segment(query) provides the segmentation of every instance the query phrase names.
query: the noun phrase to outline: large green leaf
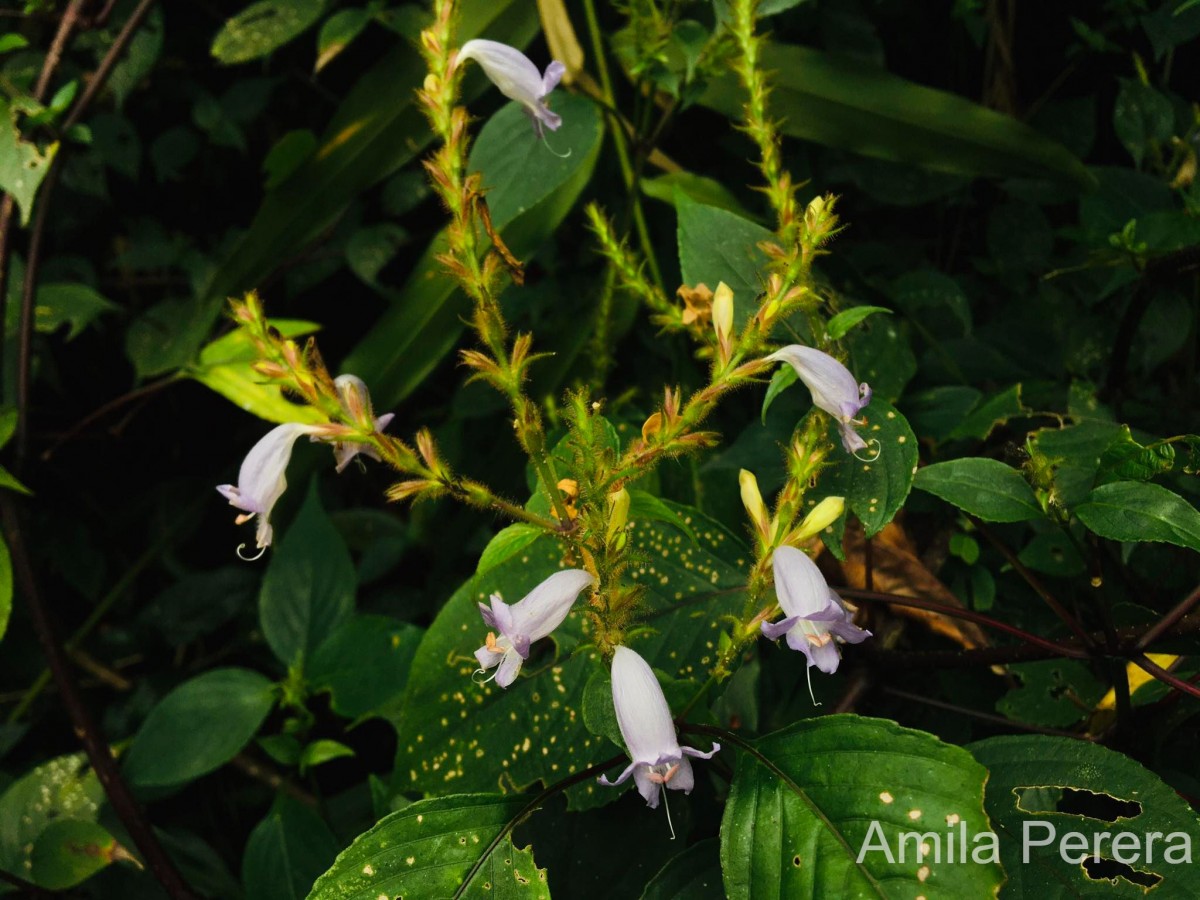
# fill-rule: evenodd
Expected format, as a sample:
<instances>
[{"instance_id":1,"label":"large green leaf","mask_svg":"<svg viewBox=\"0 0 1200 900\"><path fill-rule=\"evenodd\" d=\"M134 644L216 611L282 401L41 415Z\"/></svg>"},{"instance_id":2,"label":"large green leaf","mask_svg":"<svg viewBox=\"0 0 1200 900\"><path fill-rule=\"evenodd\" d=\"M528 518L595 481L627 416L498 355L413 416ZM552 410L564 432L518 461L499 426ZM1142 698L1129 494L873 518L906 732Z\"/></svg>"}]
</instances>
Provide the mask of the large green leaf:
<instances>
[{"instance_id":1,"label":"large green leaf","mask_svg":"<svg viewBox=\"0 0 1200 900\"><path fill-rule=\"evenodd\" d=\"M917 472L912 486L935 495L968 513L990 522L1016 522L1042 518L1042 513L1032 489L1019 472L996 460L984 458L962 458L924 467Z\"/></svg>"},{"instance_id":2,"label":"large green leaf","mask_svg":"<svg viewBox=\"0 0 1200 900\"><path fill-rule=\"evenodd\" d=\"M290 666L304 662L339 623L352 613L358 576L348 549L322 507L314 481L299 513L272 556L263 580L259 601L260 620L267 643L280 661Z\"/></svg>"},{"instance_id":3,"label":"large green leaf","mask_svg":"<svg viewBox=\"0 0 1200 900\"><path fill-rule=\"evenodd\" d=\"M868 64L810 48L784 44L767 46L762 63L772 74L771 111L782 119L782 130L787 135L879 158L971 175L1053 177L1090 187L1093 180L1080 161L1062 146L1019 121L952 94L914 84ZM741 119L745 94L735 74L714 80L700 102L735 119Z\"/></svg>"},{"instance_id":4,"label":"large green leaf","mask_svg":"<svg viewBox=\"0 0 1200 900\"><path fill-rule=\"evenodd\" d=\"M129 783L141 787L167 787L182 784L215 770L237 754L252 738L274 704L273 684L262 675L246 669L226 668L209 671L176 687L152 709L134 738L124 761L124 773Z\"/></svg>"},{"instance_id":5,"label":"large green leaf","mask_svg":"<svg viewBox=\"0 0 1200 900\"><path fill-rule=\"evenodd\" d=\"M642 895L642 900L723 900L724 894L720 864L719 843L715 838L698 842L670 860L648 883Z\"/></svg>"},{"instance_id":6,"label":"large green leaf","mask_svg":"<svg viewBox=\"0 0 1200 900\"><path fill-rule=\"evenodd\" d=\"M383 713L391 708L402 696L412 661L422 633L419 627L384 616L351 616L319 644L307 667L307 676L314 690L330 692L330 704L337 713L354 719Z\"/></svg>"},{"instance_id":7,"label":"large green leaf","mask_svg":"<svg viewBox=\"0 0 1200 900\"><path fill-rule=\"evenodd\" d=\"M38 838L52 822L68 819L95 823L104 794L102 787L81 753L50 759L7 787L0 799L0 868L27 879L32 877L31 852Z\"/></svg>"},{"instance_id":8,"label":"large green leaf","mask_svg":"<svg viewBox=\"0 0 1200 900\"><path fill-rule=\"evenodd\" d=\"M1152 541L1170 543L1200 552L1200 513L1181 496L1157 484L1125 481L1102 485L1094 490L1074 511L1087 528L1102 537L1129 542Z\"/></svg>"},{"instance_id":9,"label":"large green leaf","mask_svg":"<svg viewBox=\"0 0 1200 900\"><path fill-rule=\"evenodd\" d=\"M525 804L524 798L477 794L465 794L420 801L387 816L339 855L332 868L316 881L308 900L349 900L353 898L448 898L452 897L525 898L550 898L544 871L537 869L530 850L516 850L508 833L510 824Z\"/></svg>"},{"instance_id":10,"label":"large green leaf","mask_svg":"<svg viewBox=\"0 0 1200 900\"><path fill-rule=\"evenodd\" d=\"M1184 800L1140 764L1116 752L1086 741L1044 736L1001 736L972 744L967 748L990 772L986 795L987 811L1000 838L1001 854L1009 880L1002 897L1015 899L1031 897L1053 900L1068 898L1144 898L1152 885L1154 897L1191 897L1200 895L1200 874L1188 854L1188 862L1164 860L1164 852L1184 834L1191 848L1200 840L1200 820ZM1083 836L1088 849L1070 851L1071 863L1062 858L1059 842L1068 832ZM1104 868L1090 875L1079 857L1096 847L1098 834ZM1136 860L1129 845L1122 844L1118 855L1112 838L1121 832L1134 834L1141 849ZM1158 831L1153 860L1146 858L1146 835ZM1052 828L1055 836L1051 843L1043 843Z\"/></svg>"},{"instance_id":11,"label":"large green leaf","mask_svg":"<svg viewBox=\"0 0 1200 900\"><path fill-rule=\"evenodd\" d=\"M466 583L450 598L423 638L412 667L402 713L395 722L399 737L396 768L403 789L433 793L464 790L524 789L538 782L564 777L610 756L614 747L587 729L582 713L584 688L591 672L599 670L598 654L590 647L568 652L588 638L590 627L578 605L551 640L537 644L516 682L507 689L473 683L474 651L483 644L487 631L476 605L498 591L511 604L561 567L561 548L556 540L545 536ZM636 521L629 540L647 552L646 561L631 574L647 588L643 606L647 628L628 640L647 660L673 678L702 680L714 659L722 615L740 611L748 554L738 539L715 522L688 508L671 506L699 538L694 544L681 529L659 522ZM584 808L613 800L620 792L589 783L569 792L572 808Z\"/></svg>"},{"instance_id":12,"label":"large green leaf","mask_svg":"<svg viewBox=\"0 0 1200 900\"><path fill-rule=\"evenodd\" d=\"M304 900L314 882L334 861L339 844L326 823L314 810L281 792L267 815L256 825L247 842L242 867L242 879L247 897L256 900Z\"/></svg>"},{"instance_id":13,"label":"large green leaf","mask_svg":"<svg viewBox=\"0 0 1200 900\"><path fill-rule=\"evenodd\" d=\"M555 108L563 117L563 126L550 136L554 152L537 139L520 104L504 106L481 130L470 159L470 169L481 172L494 225L514 254L523 259L537 251L554 233L590 179L602 143L603 127L600 114L594 103L580 96L565 94L555 98ZM371 384L378 407L390 407L406 397L456 345L471 305L435 257L446 250L443 234L425 251L403 289L395 295L390 306L346 360L343 369L354 372ZM555 156L570 151L568 158Z\"/></svg>"},{"instance_id":14,"label":"large green leaf","mask_svg":"<svg viewBox=\"0 0 1200 900\"><path fill-rule=\"evenodd\" d=\"M680 193L676 199L678 214L678 250L682 281L688 285L705 284L712 290L723 281L733 290L735 305L735 323L739 328L757 308L756 298L763 289L767 258L757 244L773 237L772 233L760 225L725 209L699 203Z\"/></svg>"},{"instance_id":15,"label":"large green leaf","mask_svg":"<svg viewBox=\"0 0 1200 900\"><path fill-rule=\"evenodd\" d=\"M216 270L202 294L202 327L190 328L191 348L184 361L194 356L220 314L226 299L255 287L283 261L296 254L336 220L355 197L413 160L431 140L431 133L414 100L426 73L420 54L406 43L399 43L394 50L364 74L341 103L311 158L298 168L286 180L267 193L255 217L224 263ZM465 0L460 6L458 37L463 41L483 35L521 48L530 41L538 28L536 8L513 0ZM469 81L464 96L473 97L486 83L481 76Z\"/></svg>"},{"instance_id":16,"label":"large green leaf","mask_svg":"<svg viewBox=\"0 0 1200 900\"><path fill-rule=\"evenodd\" d=\"M992 862L947 861L950 835L975 835L989 830L983 807L986 772L966 751L891 722L848 715L832 715L801 722L754 742L756 754L742 753L721 826L721 856L726 894L730 899L819 897L953 900L993 897L1004 877L1000 866ZM921 844L927 844L931 853L919 859ZM916 840L903 838L903 833L921 834Z\"/></svg>"}]
</instances>

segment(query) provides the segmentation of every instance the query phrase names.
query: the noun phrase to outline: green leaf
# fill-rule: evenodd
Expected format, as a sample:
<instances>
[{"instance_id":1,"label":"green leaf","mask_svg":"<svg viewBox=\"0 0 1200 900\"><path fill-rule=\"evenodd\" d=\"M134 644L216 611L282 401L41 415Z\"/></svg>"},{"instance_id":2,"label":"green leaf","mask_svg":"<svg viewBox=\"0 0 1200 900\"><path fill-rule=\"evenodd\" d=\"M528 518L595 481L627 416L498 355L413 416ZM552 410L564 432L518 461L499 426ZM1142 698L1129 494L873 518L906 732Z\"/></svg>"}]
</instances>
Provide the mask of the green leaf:
<instances>
[{"instance_id":1,"label":"green leaf","mask_svg":"<svg viewBox=\"0 0 1200 900\"><path fill-rule=\"evenodd\" d=\"M124 53L113 69L108 82L108 88L114 96L117 109L122 109L127 98L146 78L153 68L161 52L164 40L163 14L161 8L155 7L150 11L128 45Z\"/></svg>"},{"instance_id":2,"label":"green leaf","mask_svg":"<svg viewBox=\"0 0 1200 900\"><path fill-rule=\"evenodd\" d=\"M44 150L32 143L22 140L16 119L16 112L5 99L0 99L0 190L11 195L18 206L21 226L28 225L35 195L39 186L46 175L59 147L58 141L48 144Z\"/></svg>"},{"instance_id":3,"label":"green leaf","mask_svg":"<svg viewBox=\"0 0 1200 900\"><path fill-rule=\"evenodd\" d=\"M1050 428L1038 430L1026 442L1030 453L1031 482L1040 489L1052 486L1057 494L1057 500L1065 507L1072 508L1084 500L1092 488L1102 454L1120 434L1120 427L1116 423L1093 420L1062 428Z\"/></svg>"},{"instance_id":4,"label":"green leaf","mask_svg":"<svg viewBox=\"0 0 1200 900\"><path fill-rule=\"evenodd\" d=\"M1200 552L1200 513L1182 497L1163 487L1151 483L1117 482L1097 487L1073 512L1089 530L1102 537L1127 542L1165 542Z\"/></svg>"},{"instance_id":5,"label":"green leaf","mask_svg":"<svg viewBox=\"0 0 1200 900\"><path fill-rule=\"evenodd\" d=\"M253 671L237 668L225 668L211 671L185 682L170 692L152 709L132 741L124 762L124 774L131 784L140 787L170 787L191 781L219 768L239 752L253 737L274 704L273 685L267 678Z\"/></svg>"},{"instance_id":6,"label":"green leaf","mask_svg":"<svg viewBox=\"0 0 1200 900\"><path fill-rule=\"evenodd\" d=\"M467 582L447 601L425 635L414 660L402 711L394 723L399 737L396 764L399 789L435 793L495 789L499 777L506 789L521 790L539 781L552 782L605 759L613 750L607 741L592 735L582 718L583 693L591 673L599 669L599 654L589 645L591 624L578 605L549 640L536 643L516 682L507 689L473 683L471 675L478 667L473 655L488 633L476 606L498 591L507 603L516 601L561 567L562 548L554 538L544 537ZM659 521L637 520L629 535L631 546L646 549L647 560L630 573L646 590L641 603L646 628L629 638L632 645L647 661L675 679L702 679L713 662L722 616L741 610L748 553L737 537L697 511L662 501L681 520L678 528ZM620 792L588 783L567 792L571 808L586 808L615 800ZM698 536L698 544L690 542L682 528L685 524Z\"/></svg>"},{"instance_id":7,"label":"green leaf","mask_svg":"<svg viewBox=\"0 0 1200 900\"><path fill-rule=\"evenodd\" d=\"M550 137L556 153L572 152L568 158L560 159L537 139L521 106L514 103L502 108L482 129L471 154L470 170L482 172L493 223L517 258L527 259L551 237L588 183L598 156L604 131L600 113L592 102L580 96L567 94L555 99L555 110L563 116L563 126ZM425 251L406 284L368 334L348 356L343 369L357 373L369 383L380 407L393 406L409 394L456 345L471 305L435 257L445 251L444 233Z\"/></svg>"},{"instance_id":8,"label":"green leaf","mask_svg":"<svg viewBox=\"0 0 1200 900\"><path fill-rule=\"evenodd\" d=\"M765 427L769 408L779 394L798 381L799 377L795 370L792 366L784 364L777 367L773 374L765 393L761 411L761 422Z\"/></svg>"},{"instance_id":9,"label":"green leaf","mask_svg":"<svg viewBox=\"0 0 1200 900\"><path fill-rule=\"evenodd\" d=\"M12 609L13 591L13 574L10 554L6 542L0 538L0 641L2 641L6 632Z\"/></svg>"},{"instance_id":10,"label":"green leaf","mask_svg":"<svg viewBox=\"0 0 1200 900\"><path fill-rule=\"evenodd\" d=\"M696 543L698 539L689 522L680 516L677 510L658 497L644 490L630 489L630 504L628 514L628 520L635 523L664 522L680 530L688 541Z\"/></svg>"},{"instance_id":11,"label":"green leaf","mask_svg":"<svg viewBox=\"0 0 1200 900\"><path fill-rule=\"evenodd\" d=\"M324 12L325 0L259 0L226 22L213 41L211 53L220 63L231 64L247 62L269 54L298 36L314 24Z\"/></svg>"},{"instance_id":12,"label":"green leaf","mask_svg":"<svg viewBox=\"0 0 1200 900\"><path fill-rule=\"evenodd\" d=\"M720 845L715 838L696 843L671 859L646 885L641 900L725 900L720 864Z\"/></svg>"},{"instance_id":13,"label":"green leaf","mask_svg":"<svg viewBox=\"0 0 1200 900\"><path fill-rule=\"evenodd\" d=\"M351 236L346 245L346 259L351 270L365 283L373 287L378 287L378 275L391 261L400 249L408 240L408 233L400 226L390 222L385 222L360 229Z\"/></svg>"},{"instance_id":14,"label":"green leaf","mask_svg":"<svg viewBox=\"0 0 1200 900\"><path fill-rule=\"evenodd\" d=\"M66 341L72 340L103 313L114 311L119 308L88 285L77 283L47 283L39 286L36 294L35 317L35 327L41 333L53 333L64 324L69 326Z\"/></svg>"},{"instance_id":15,"label":"green leaf","mask_svg":"<svg viewBox=\"0 0 1200 900\"><path fill-rule=\"evenodd\" d=\"M259 615L265 639L279 660L289 666L303 665L317 647L354 609L357 574L348 549L322 507L314 479L301 509L272 556L264 577L259 599Z\"/></svg>"},{"instance_id":16,"label":"green leaf","mask_svg":"<svg viewBox=\"0 0 1200 900\"><path fill-rule=\"evenodd\" d=\"M29 46L29 42L23 35L13 32L0 35L0 54L6 53Z\"/></svg>"},{"instance_id":17,"label":"green leaf","mask_svg":"<svg viewBox=\"0 0 1200 900\"><path fill-rule=\"evenodd\" d=\"M982 401L964 417L960 424L950 432L949 438L954 439L974 438L985 441L995 428L1006 423L1011 419L1029 413L1021 399L1021 385L1017 384Z\"/></svg>"},{"instance_id":18,"label":"green leaf","mask_svg":"<svg viewBox=\"0 0 1200 900\"><path fill-rule=\"evenodd\" d=\"M242 881L247 897L256 900L304 900L315 881L333 862L337 854L338 842L323 819L312 809L280 791L268 815L253 828L246 845L242 868Z\"/></svg>"},{"instance_id":19,"label":"green leaf","mask_svg":"<svg viewBox=\"0 0 1200 900\"><path fill-rule=\"evenodd\" d=\"M1193 896L1200 892L1200 876L1193 864L1163 862L1169 834L1183 832L1193 848L1200 837L1200 823L1190 806L1154 774L1123 755L1087 741L1030 735L995 737L969 745L967 749L990 771L986 795L987 811L1000 838L1002 859L1009 879L1001 897L1015 899L1033 896L1050 900L1085 897L1140 898L1148 894L1146 882L1132 883L1125 877L1135 871L1154 885L1153 896ZM1091 878L1080 863L1064 861L1057 842L1068 832L1083 835L1090 849L1097 835L1107 836L1107 845L1101 844L1101 857L1117 868ZM1134 833L1144 843L1146 834L1159 831L1153 862L1134 860L1131 867L1113 860L1112 837L1120 832ZM1036 843L1046 837L1046 827L1031 823L1046 822L1058 838L1044 847ZM1025 843L1026 825L1033 842ZM1116 802L1120 811L1108 811Z\"/></svg>"},{"instance_id":20,"label":"green leaf","mask_svg":"<svg viewBox=\"0 0 1200 900\"><path fill-rule=\"evenodd\" d=\"M383 715L400 701L423 630L416 626L383 616L352 615L319 644L307 666L307 676L313 691L329 690L331 706L339 714L355 720L372 715Z\"/></svg>"},{"instance_id":21,"label":"green leaf","mask_svg":"<svg viewBox=\"0 0 1200 900\"><path fill-rule=\"evenodd\" d=\"M850 353L850 367L859 381L870 384L876 397L894 403L902 394L906 385L916 373L917 364L905 329L894 318L880 319L867 320L847 335L845 340Z\"/></svg>"},{"instance_id":22,"label":"green leaf","mask_svg":"<svg viewBox=\"0 0 1200 900\"><path fill-rule=\"evenodd\" d=\"M712 207L728 211L744 218L750 215L730 190L717 180L685 171L668 173L651 179L643 178L640 184L642 192L647 196L676 206L682 198Z\"/></svg>"},{"instance_id":23,"label":"green leaf","mask_svg":"<svg viewBox=\"0 0 1200 900\"><path fill-rule=\"evenodd\" d=\"M480 576L492 568L526 549L545 533L537 526L525 523L514 523L506 527L494 536L483 551L476 569L476 575Z\"/></svg>"},{"instance_id":24,"label":"green leaf","mask_svg":"<svg viewBox=\"0 0 1200 900\"><path fill-rule=\"evenodd\" d=\"M38 836L32 847L30 858L31 881L50 890L65 890L83 882L119 858L133 859L102 826L92 821L65 819L51 822Z\"/></svg>"},{"instance_id":25,"label":"green leaf","mask_svg":"<svg viewBox=\"0 0 1200 900\"><path fill-rule=\"evenodd\" d=\"M337 741L326 739L320 739L307 744L304 748L298 761L299 770L302 775L312 768L335 759L356 756L353 749Z\"/></svg>"},{"instance_id":26,"label":"green leaf","mask_svg":"<svg viewBox=\"0 0 1200 900\"><path fill-rule=\"evenodd\" d=\"M734 293L735 326L739 328L757 308L756 299L763 289L767 258L758 246L760 242L773 239L773 234L762 226L727 210L702 204L681 196L677 199L679 259L683 283L692 286L702 283L715 290L719 283L725 282Z\"/></svg>"},{"instance_id":27,"label":"green leaf","mask_svg":"<svg viewBox=\"0 0 1200 900\"><path fill-rule=\"evenodd\" d=\"M1120 88L1117 94L1113 115L1113 125L1118 138L1133 158L1135 166L1139 167L1150 144L1164 141L1171 137L1174 129L1174 113L1170 100L1160 92L1136 79L1119 78Z\"/></svg>"},{"instance_id":28,"label":"green leaf","mask_svg":"<svg viewBox=\"0 0 1200 900\"><path fill-rule=\"evenodd\" d=\"M265 188L269 191L281 184L301 166L312 157L317 147L317 136L309 129L296 129L287 132L274 144L263 161L262 169L266 177Z\"/></svg>"},{"instance_id":29,"label":"green leaf","mask_svg":"<svg viewBox=\"0 0 1200 900\"><path fill-rule=\"evenodd\" d=\"M968 298L958 282L944 273L934 270L925 269L905 273L896 279L890 287L889 295L896 305L906 316L920 323L922 328L939 337L961 337L972 332L973 319Z\"/></svg>"},{"instance_id":30,"label":"green leaf","mask_svg":"<svg viewBox=\"0 0 1200 900\"><path fill-rule=\"evenodd\" d=\"M996 703L996 710L1012 720L1050 727L1067 728L1086 718L1105 693L1105 689L1096 679L1086 665L1078 661L1061 659L1010 665L1009 671L1019 679L1020 687L1014 687Z\"/></svg>"},{"instance_id":31,"label":"green leaf","mask_svg":"<svg viewBox=\"0 0 1200 900\"><path fill-rule=\"evenodd\" d=\"M366 8L351 8L337 11L325 21L320 30L317 42L317 56L314 66L314 72L319 72L348 46L366 27L373 18L373 14Z\"/></svg>"},{"instance_id":32,"label":"green leaf","mask_svg":"<svg viewBox=\"0 0 1200 900\"><path fill-rule=\"evenodd\" d=\"M940 742L931 735L901 727L892 722L847 715L828 715L796 724L755 741L755 754L741 753L721 827L721 858L726 894L732 900L762 897L816 897L820 896L910 898L921 895L933 900L992 897L1005 877L998 863L969 863L914 859L924 838L901 845L902 832L930 833L945 844L949 823L963 823L971 836L989 829L983 806L987 771L961 748ZM899 862L900 847L907 849L907 860ZM877 848L882 840L890 849L890 855Z\"/></svg>"},{"instance_id":33,"label":"green leaf","mask_svg":"<svg viewBox=\"0 0 1200 900\"><path fill-rule=\"evenodd\" d=\"M125 341L125 353L133 365L138 379L143 379L181 368L191 362L207 334L211 321L204 304L191 299L176 298L163 301L154 305L133 320L126 332Z\"/></svg>"},{"instance_id":34,"label":"green leaf","mask_svg":"<svg viewBox=\"0 0 1200 900\"><path fill-rule=\"evenodd\" d=\"M1146 481L1172 470L1175 464L1175 449L1172 444L1164 443L1143 446L1133 439L1128 426L1122 424L1121 431L1101 456L1095 482L1096 486L1117 481Z\"/></svg>"},{"instance_id":35,"label":"green leaf","mask_svg":"<svg viewBox=\"0 0 1200 900\"><path fill-rule=\"evenodd\" d=\"M186 374L227 398L240 408L264 420L277 423L296 422L322 422L325 418L311 406L294 404L282 393L281 388L253 370L252 364L260 358L248 333L244 328L238 328L209 343L201 351L197 363L186 368ZM320 329L316 323L299 320L273 319L270 324L286 337L298 337L312 333Z\"/></svg>"},{"instance_id":36,"label":"green leaf","mask_svg":"<svg viewBox=\"0 0 1200 900\"><path fill-rule=\"evenodd\" d=\"M78 821L95 822L105 795L102 787L87 763L83 753L53 758L9 785L0 798L0 868L27 879L32 877L30 852L37 839L53 821L69 818Z\"/></svg>"},{"instance_id":37,"label":"green leaf","mask_svg":"<svg viewBox=\"0 0 1200 900\"><path fill-rule=\"evenodd\" d=\"M1012 176L1056 178L1087 188L1095 182L1080 161L1060 145L1017 120L949 93L914 84L870 65L811 48L776 43L765 48L763 66L774 73L770 107L786 135L875 157L975 176ZM739 121L746 96L734 72L713 81L700 102Z\"/></svg>"},{"instance_id":38,"label":"green leaf","mask_svg":"<svg viewBox=\"0 0 1200 900\"><path fill-rule=\"evenodd\" d=\"M918 453L916 438L903 415L884 400L876 398L861 412L869 424L857 430L875 451L877 442L878 456L868 463L844 452L836 428L830 424L829 438L835 445L830 458L830 465L821 476L820 489L823 496L843 496L848 506L863 524L867 537L875 535L895 516L909 494L917 467Z\"/></svg>"},{"instance_id":39,"label":"green leaf","mask_svg":"<svg viewBox=\"0 0 1200 900\"><path fill-rule=\"evenodd\" d=\"M842 311L833 316L826 325L827 333L831 340L839 340L865 319L876 313L892 314L891 310L883 307L875 306L857 306Z\"/></svg>"},{"instance_id":40,"label":"green leaf","mask_svg":"<svg viewBox=\"0 0 1200 900\"><path fill-rule=\"evenodd\" d=\"M930 465L918 470L913 483L916 488L935 495L972 515L989 522L1016 522L1042 518L1043 514L1035 495L1024 477L1016 470L996 460L984 458L963 458Z\"/></svg>"},{"instance_id":41,"label":"green leaf","mask_svg":"<svg viewBox=\"0 0 1200 900\"><path fill-rule=\"evenodd\" d=\"M510 822L525 804L524 798L481 794L464 794L419 801L387 816L342 852L331 868L316 881L308 900L345 900L350 897L439 897L549 898L544 871L537 869L529 850L516 851L507 832Z\"/></svg>"}]
</instances>

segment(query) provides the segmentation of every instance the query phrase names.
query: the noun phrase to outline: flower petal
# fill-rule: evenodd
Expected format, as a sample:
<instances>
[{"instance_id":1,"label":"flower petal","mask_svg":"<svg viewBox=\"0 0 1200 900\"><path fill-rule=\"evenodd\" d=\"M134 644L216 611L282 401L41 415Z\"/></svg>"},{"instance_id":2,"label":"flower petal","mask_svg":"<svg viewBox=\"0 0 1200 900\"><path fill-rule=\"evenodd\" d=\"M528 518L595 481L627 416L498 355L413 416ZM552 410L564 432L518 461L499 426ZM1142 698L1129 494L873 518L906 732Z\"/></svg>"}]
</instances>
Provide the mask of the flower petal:
<instances>
[{"instance_id":1,"label":"flower petal","mask_svg":"<svg viewBox=\"0 0 1200 900\"><path fill-rule=\"evenodd\" d=\"M767 359L789 363L810 391L814 404L840 421L845 421L855 416L865 403L861 398L859 384L845 366L828 354L816 349L797 344L788 346L770 355Z\"/></svg>"},{"instance_id":2,"label":"flower petal","mask_svg":"<svg viewBox=\"0 0 1200 900\"><path fill-rule=\"evenodd\" d=\"M638 764L634 770L634 777L640 795L644 798L651 809L656 809L658 805L662 786L661 782L652 779L649 766Z\"/></svg>"},{"instance_id":3,"label":"flower petal","mask_svg":"<svg viewBox=\"0 0 1200 900\"><path fill-rule=\"evenodd\" d=\"M523 662L523 657L514 649L505 652L500 662L495 679L496 684L503 689L511 685L519 673Z\"/></svg>"},{"instance_id":4,"label":"flower petal","mask_svg":"<svg viewBox=\"0 0 1200 900\"><path fill-rule=\"evenodd\" d=\"M780 546L773 552L772 562L776 594L782 609L789 616L807 617L825 610L829 604L829 588L818 567L805 553L794 547Z\"/></svg>"},{"instance_id":5,"label":"flower petal","mask_svg":"<svg viewBox=\"0 0 1200 900\"><path fill-rule=\"evenodd\" d=\"M791 629L801 618L797 616L792 616L775 623L765 622L760 623L760 631L768 640L776 640L788 633Z\"/></svg>"},{"instance_id":6,"label":"flower petal","mask_svg":"<svg viewBox=\"0 0 1200 900\"><path fill-rule=\"evenodd\" d=\"M601 776L596 780L604 786L611 787L617 786L624 783L634 772L637 767L642 764L635 761L629 764L622 772L615 781L609 781L606 775Z\"/></svg>"},{"instance_id":7,"label":"flower petal","mask_svg":"<svg viewBox=\"0 0 1200 900\"><path fill-rule=\"evenodd\" d=\"M616 649L612 665L612 686L614 706L621 733L631 758L635 761L654 765L661 759L678 759L681 754L669 708L657 679L647 662L634 651L623 646Z\"/></svg>"},{"instance_id":8,"label":"flower petal","mask_svg":"<svg viewBox=\"0 0 1200 900\"><path fill-rule=\"evenodd\" d=\"M503 95L522 104L531 110L546 92L543 88L543 76L529 58L515 48L499 42L483 39L473 39L464 44L458 55L459 62L472 58L481 66L488 77Z\"/></svg>"},{"instance_id":9,"label":"flower petal","mask_svg":"<svg viewBox=\"0 0 1200 900\"><path fill-rule=\"evenodd\" d=\"M551 93L560 82L567 71L564 63L554 59L547 67L543 75L542 84L542 95L543 97Z\"/></svg>"},{"instance_id":10,"label":"flower petal","mask_svg":"<svg viewBox=\"0 0 1200 900\"><path fill-rule=\"evenodd\" d=\"M533 642L551 634L567 617L579 593L596 581L591 574L582 569L567 569L555 573L543 581L521 600L511 607L512 620L511 631L505 630L516 647L518 634Z\"/></svg>"},{"instance_id":11,"label":"flower petal","mask_svg":"<svg viewBox=\"0 0 1200 900\"><path fill-rule=\"evenodd\" d=\"M287 423L275 427L260 439L250 450L240 467L237 486L221 485L216 489L235 507L260 516L257 526L257 546L262 548L270 545L273 535L268 519L273 507L286 488L286 470L296 439L305 434L313 434L318 430L316 426L294 423Z\"/></svg>"}]
</instances>

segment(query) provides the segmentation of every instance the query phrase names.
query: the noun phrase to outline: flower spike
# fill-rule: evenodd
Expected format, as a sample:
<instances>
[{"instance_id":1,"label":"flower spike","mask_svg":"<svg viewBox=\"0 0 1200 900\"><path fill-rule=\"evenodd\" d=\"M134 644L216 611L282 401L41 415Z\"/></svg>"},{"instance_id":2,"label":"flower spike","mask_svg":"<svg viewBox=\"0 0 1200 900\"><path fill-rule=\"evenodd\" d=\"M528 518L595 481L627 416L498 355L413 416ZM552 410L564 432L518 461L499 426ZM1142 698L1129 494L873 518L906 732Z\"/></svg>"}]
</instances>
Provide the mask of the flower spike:
<instances>
[{"instance_id":1,"label":"flower spike","mask_svg":"<svg viewBox=\"0 0 1200 900\"><path fill-rule=\"evenodd\" d=\"M580 568L558 571L543 581L521 600L511 606L505 604L497 593L490 596L491 605L478 604L482 618L488 627L500 633L489 632L484 645L474 652L482 673L496 666L497 672L492 676L499 687L506 688L514 681L523 663L529 656L531 644L551 634L566 619L580 591L596 583L594 577Z\"/></svg>"}]
</instances>

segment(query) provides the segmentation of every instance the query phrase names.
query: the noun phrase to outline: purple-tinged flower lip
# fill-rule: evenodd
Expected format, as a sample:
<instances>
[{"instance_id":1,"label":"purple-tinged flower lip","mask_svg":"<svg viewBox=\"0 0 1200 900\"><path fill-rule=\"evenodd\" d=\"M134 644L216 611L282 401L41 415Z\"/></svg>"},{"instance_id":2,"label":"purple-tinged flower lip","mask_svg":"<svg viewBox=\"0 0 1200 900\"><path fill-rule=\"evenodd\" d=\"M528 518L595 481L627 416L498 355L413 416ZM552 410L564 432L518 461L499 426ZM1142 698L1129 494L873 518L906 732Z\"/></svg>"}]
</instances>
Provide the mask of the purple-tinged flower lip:
<instances>
[{"instance_id":1,"label":"purple-tinged flower lip","mask_svg":"<svg viewBox=\"0 0 1200 900\"><path fill-rule=\"evenodd\" d=\"M855 431L856 417L871 402L872 392L868 383L858 383L848 369L832 356L817 349L798 344L784 347L765 358L771 361L784 362L792 366L798 377L810 391L814 405L831 415L838 425L842 443L847 452L854 454L870 445Z\"/></svg>"},{"instance_id":2,"label":"purple-tinged flower lip","mask_svg":"<svg viewBox=\"0 0 1200 900\"><path fill-rule=\"evenodd\" d=\"M516 677L524 660L528 659L532 643L551 634L566 618L581 591L596 582L592 574L580 569L570 569L557 572L545 579L518 602L509 606L497 593L490 596L490 607L479 602L480 614L487 626L500 632L499 638L489 631L486 644L474 653L480 664L479 674L495 666L499 666L494 678L499 687L507 687Z\"/></svg>"}]
</instances>

